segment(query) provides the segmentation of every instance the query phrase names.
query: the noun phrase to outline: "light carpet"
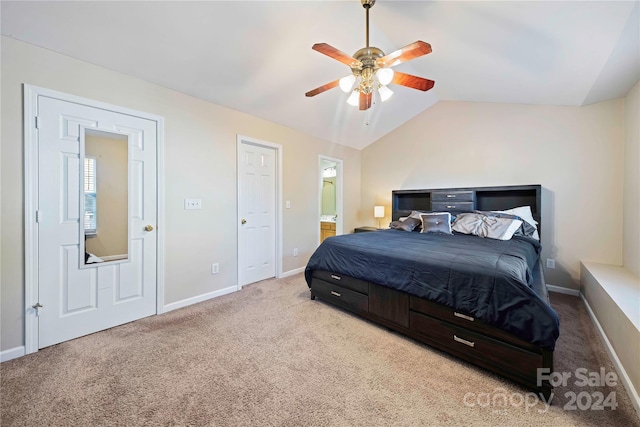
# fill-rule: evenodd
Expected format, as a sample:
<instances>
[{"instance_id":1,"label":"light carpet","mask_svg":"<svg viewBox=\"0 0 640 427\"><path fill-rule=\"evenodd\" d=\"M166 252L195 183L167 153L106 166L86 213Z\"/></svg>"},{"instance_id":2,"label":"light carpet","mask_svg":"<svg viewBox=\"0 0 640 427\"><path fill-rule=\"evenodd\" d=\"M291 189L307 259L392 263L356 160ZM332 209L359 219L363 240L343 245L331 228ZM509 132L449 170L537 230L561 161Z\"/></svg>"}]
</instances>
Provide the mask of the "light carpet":
<instances>
[{"instance_id":1,"label":"light carpet","mask_svg":"<svg viewBox=\"0 0 640 427\"><path fill-rule=\"evenodd\" d=\"M545 411L545 405L518 385L317 300L311 301L302 274L282 279L273 279L246 286L244 290L178 310L141 320L43 349L36 353L0 364L1 420L2 426L333 426L426 426L443 425L466 426L640 426L640 421L619 379L614 387L577 386L574 379L556 388L552 406ZM552 304L561 317L561 334L555 354L555 371L572 372L581 367L591 372L615 371L580 299L552 293ZM567 409L571 393L583 393L582 406L598 392L616 397L616 410Z\"/></svg>"}]
</instances>

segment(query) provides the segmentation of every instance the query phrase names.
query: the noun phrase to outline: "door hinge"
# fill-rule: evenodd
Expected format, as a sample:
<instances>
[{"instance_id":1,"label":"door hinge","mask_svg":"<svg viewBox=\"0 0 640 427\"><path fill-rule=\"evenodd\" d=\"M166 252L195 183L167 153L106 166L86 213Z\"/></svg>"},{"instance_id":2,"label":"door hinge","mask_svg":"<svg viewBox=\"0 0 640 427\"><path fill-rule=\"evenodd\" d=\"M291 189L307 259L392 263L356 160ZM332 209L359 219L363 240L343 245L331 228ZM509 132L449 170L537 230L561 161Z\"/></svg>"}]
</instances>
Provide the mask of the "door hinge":
<instances>
[{"instance_id":1,"label":"door hinge","mask_svg":"<svg viewBox=\"0 0 640 427\"><path fill-rule=\"evenodd\" d=\"M39 129L39 116L35 116L35 128L38 129Z\"/></svg>"},{"instance_id":2,"label":"door hinge","mask_svg":"<svg viewBox=\"0 0 640 427\"><path fill-rule=\"evenodd\" d=\"M42 211L36 210L35 213L35 219L36 223L39 223L41 220L41 214L40 212Z\"/></svg>"},{"instance_id":3,"label":"door hinge","mask_svg":"<svg viewBox=\"0 0 640 427\"><path fill-rule=\"evenodd\" d=\"M37 315L38 317L40 313L39 310L41 308L43 308L43 304L42 306L38 301L36 304L32 305L33 310L34 309L36 317Z\"/></svg>"}]
</instances>

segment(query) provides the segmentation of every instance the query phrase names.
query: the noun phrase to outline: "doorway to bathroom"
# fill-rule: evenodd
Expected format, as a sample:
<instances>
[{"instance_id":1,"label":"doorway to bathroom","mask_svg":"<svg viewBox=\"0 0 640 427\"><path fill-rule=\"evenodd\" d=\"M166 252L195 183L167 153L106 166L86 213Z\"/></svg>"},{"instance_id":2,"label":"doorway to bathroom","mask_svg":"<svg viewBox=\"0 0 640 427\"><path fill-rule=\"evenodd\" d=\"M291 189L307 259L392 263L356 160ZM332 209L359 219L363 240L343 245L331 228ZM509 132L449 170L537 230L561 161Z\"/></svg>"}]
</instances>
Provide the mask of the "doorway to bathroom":
<instances>
[{"instance_id":1,"label":"doorway to bathroom","mask_svg":"<svg viewBox=\"0 0 640 427\"><path fill-rule=\"evenodd\" d=\"M321 155L319 157L319 209L318 242L320 243L327 238L333 236L343 233L343 160Z\"/></svg>"}]
</instances>

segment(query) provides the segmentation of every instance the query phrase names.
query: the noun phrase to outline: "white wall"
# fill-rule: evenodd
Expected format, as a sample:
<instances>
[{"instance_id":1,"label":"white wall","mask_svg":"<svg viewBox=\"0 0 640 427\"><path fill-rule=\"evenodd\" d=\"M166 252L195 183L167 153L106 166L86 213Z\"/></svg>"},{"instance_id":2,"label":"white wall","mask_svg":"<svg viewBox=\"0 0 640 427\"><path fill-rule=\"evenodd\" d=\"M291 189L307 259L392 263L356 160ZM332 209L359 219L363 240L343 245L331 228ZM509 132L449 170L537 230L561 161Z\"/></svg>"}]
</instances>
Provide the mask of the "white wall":
<instances>
[{"instance_id":1,"label":"white wall","mask_svg":"<svg viewBox=\"0 0 640 427\"><path fill-rule=\"evenodd\" d=\"M583 107L562 107L461 102L440 102L362 151L362 209L380 204L385 205L386 223L390 220L391 191L397 189L542 184L543 221L542 236L543 258L556 258L556 270L545 270L546 283L578 290L580 260L590 260L621 265L622 259L622 215L623 159L623 100L616 100ZM362 217L372 225L374 218Z\"/></svg>"},{"instance_id":2,"label":"white wall","mask_svg":"<svg viewBox=\"0 0 640 427\"><path fill-rule=\"evenodd\" d=\"M308 136L297 131L62 55L2 36L1 153L1 231L1 351L24 345L24 281L22 84L26 83L159 115L165 117L165 247L165 303L168 304L237 285L236 151L237 134L283 145L283 200L291 200L291 209L283 209L283 272L303 267L317 245L319 201L319 154L344 160L344 226L346 231L357 226L360 191L360 151ZM202 198L203 210L183 210L183 198ZM220 273L212 277L209 265L214 262L220 263ZM293 247L299 248L299 257L293 257ZM307 285L300 283L302 291Z\"/></svg>"},{"instance_id":3,"label":"white wall","mask_svg":"<svg viewBox=\"0 0 640 427\"><path fill-rule=\"evenodd\" d=\"M623 247L623 266L636 275L640 275L640 83L639 81L624 99L625 116L624 176Z\"/></svg>"}]
</instances>

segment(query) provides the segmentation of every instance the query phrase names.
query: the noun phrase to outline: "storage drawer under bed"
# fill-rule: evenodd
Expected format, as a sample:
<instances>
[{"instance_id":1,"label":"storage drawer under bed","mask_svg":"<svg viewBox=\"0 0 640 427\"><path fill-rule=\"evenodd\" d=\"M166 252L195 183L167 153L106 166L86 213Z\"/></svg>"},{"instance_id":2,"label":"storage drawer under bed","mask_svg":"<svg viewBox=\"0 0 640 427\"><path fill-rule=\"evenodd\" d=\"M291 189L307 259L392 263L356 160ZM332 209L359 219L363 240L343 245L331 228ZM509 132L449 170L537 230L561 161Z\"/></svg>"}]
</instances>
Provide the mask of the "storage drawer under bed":
<instances>
[{"instance_id":1,"label":"storage drawer under bed","mask_svg":"<svg viewBox=\"0 0 640 427\"><path fill-rule=\"evenodd\" d=\"M349 289L348 288L335 283L330 283L316 277L314 277L312 281L311 291L314 296L317 296L341 307L357 312L368 312L368 295Z\"/></svg>"},{"instance_id":2,"label":"storage drawer under bed","mask_svg":"<svg viewBox=\"0 0 640 427\"><path fill-rule=\"evenodd\" d=\"M498 340L482 335L440 320L416 312L410 311L410 329L437 343L441 346L454 350L499 366L508 366L509 370L517 372L530 377L537 367L543 367L543 358L541 354L526 350Z\"/></svg>"},{"instance_id":3,"label":"storage drawer under bed","mask_svg":"<svg viewBox=\"0 0 640 427\"><path fill-rule=\"evenodd\" d=\"M328 283L336 284L348 289L364 294L368 294L368 282L350 277L344 275L323 270L315 270L312 274L314 278L320 279Z\"/></svg>"},{"instance_id":4,"label":"storage drawer under bed","mask_svg":"<svg viewBox=\"0 0 640 427\"><path fill-rule=\"evenodd\" d=\"M424 299L412 295L409 302L411 310L446 322L477 333L485 335L490 335L498 339L526 349L536 350L536 346L510 333L489 325L467 313L461 312L449 307Z\"/></svg>"}]
</instances>

